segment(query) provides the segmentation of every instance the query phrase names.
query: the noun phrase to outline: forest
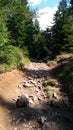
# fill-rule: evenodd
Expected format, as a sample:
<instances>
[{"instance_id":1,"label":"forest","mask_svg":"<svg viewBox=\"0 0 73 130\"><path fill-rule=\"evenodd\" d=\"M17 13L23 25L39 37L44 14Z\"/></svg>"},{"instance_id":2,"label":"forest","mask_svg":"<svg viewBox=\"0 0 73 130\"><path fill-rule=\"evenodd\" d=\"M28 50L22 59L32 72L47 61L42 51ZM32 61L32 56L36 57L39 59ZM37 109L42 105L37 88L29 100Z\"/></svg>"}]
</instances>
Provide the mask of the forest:
<instances>
[{"instance_id":1,"label":"forest","mask_svg":"<svg viewBox=\"0 0 73 130\"><path fill-rule=\"evenodd\" d=\"M29 63L29 59L36 59L44 61L47 59L50 60L54 60L59 54L64 53L73 54L73 1L63 0L61 0L58 6L58 10L56 12L54 16L53 22L53 26L52 27L48 27L44 30L41 30L39 24L39 23L36 17L36 11L31 11L30 7L28 5L28 1L26 0L0 0L0 71L1 73L4 72L8 71L14 68L22 68L24 65ZM57 73L58 77L60 76L60 79L64 80L63 82L65 83L66 89L68 89L70 92L72 96L73 94L73 59L71 59L67 64L58 69L59 72ZM61 73L61 74L58 75L58 73Z\"/></svg>"}]
</instances>

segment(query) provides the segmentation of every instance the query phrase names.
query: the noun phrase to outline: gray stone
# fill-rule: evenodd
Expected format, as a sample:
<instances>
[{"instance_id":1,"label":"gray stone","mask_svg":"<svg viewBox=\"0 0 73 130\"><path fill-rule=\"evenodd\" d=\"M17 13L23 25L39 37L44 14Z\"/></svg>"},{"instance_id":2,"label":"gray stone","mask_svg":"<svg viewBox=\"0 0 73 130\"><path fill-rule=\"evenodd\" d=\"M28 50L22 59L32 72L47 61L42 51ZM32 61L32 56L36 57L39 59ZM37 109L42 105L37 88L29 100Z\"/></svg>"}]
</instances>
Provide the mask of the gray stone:
<instances>
[{"instance_id":1,"label":"gray stone","mask_svg":"<svg viewBox=\"0 0 73 130\"><path fill-rule=\"evenodd\" d=\"M30 80L30 83L35 84L36 84L36 81Z\"/></svg>"},{"instance_id":2,"label":"gray stone","mask_svg":"<svg viewBox=\"0 0 73 130\"><path fill-rule=\"evenodd\" d=\"M32 77L28 77L28 80L32 80Z\"/></svg>"},{"instance_id":3,"label":"gray stone","mask_svg":"<svg viewBox=\"0 0 73 130\"><path fill-rule=\"evenodd\" d=\"M39 100L41 101L42 99L43 98L39 96L38 99Z\"/></svg>"},{"instance_id":4,"label":"gray stone","mask_svg":"<svg viewBox=\"0 0 73 130\"><path fill-rule=\"evenodd\" d=\"M26 83L23 84L23 87L28 88L29 87L33 87L35 86L31 83L26 82Z\"/></svg>"},{"instance_id":5,"label":"gray stone","mask_svg":"<svg viewBox=\"0 0 73 130\"><path fill-rule=\"evenodd\" d=\"M29 103L31 104L35 104L34 103L32 99L29 99Z\"/></svg>"},{"instance_id":6,"label":"gray stone","mask_svg":"<svg viewBox=\"0 0 73 130\"><path fill-rule=\"evenodd\" d=\"M53 96L53 98L58 99L58 97L56 93L54 91Z\"/></svg>"},{"instance_id":7,"label":"gray stone","mask_svg":"<svg viewBox=\"0 0 73 130\"><path fill-rule=\"evenodd\" d=\"M34 84L30 83L30 81L25 81L18 85L18 86L20 89L24 87L24 88L33 87L34 87Z\"/></svg>"},{"instance_id":8,"label":"gray stone","mask_svg":"<svg viewBox=\"0 0 73 130\"><path fill-rule=\"evenodd\" d=\"M34 102L38 100L36 96L32 98L34 99L33 100Z\"/></svg>"},{"instance_id":9,"label":"gray stone","mask_svg":"<svg viewBox=\"0 0 73 130\"><path fill-rule=\"evenodd\" d=\"M26 98L30 99L29 98L28 94L24 94L26 97Z\"/></svg>"},{"instance_id":10,"label":"gray stone","mask_svg":"<svg viewBox=\"0 0 73 130\"><path fill-rule=\"evenodd\" d=\"M16 102L16 107L27 107L29 104L29 100L25 95L21 95L21 97L20 95Z\"/></svg>"},{"instance_id":11,"label":"gray stone","mask_svg":"<svg viewBox=\"0 0 73 130\"><path fill-rule=\"evenodd\" d=\"M45 117L41 117L38 119L38 123L42 124L43 125L46 120L46 118Z\"/></svg>"},{"instance_id":12,"label":"gray stone","mask_svg":"<svg viewBox=\"0 0 73 130\"><path fill-rule=\"evenodd\" d=\"M44 98L48 98L48 97L45 93Z\"/></svg>"}]
</instances>

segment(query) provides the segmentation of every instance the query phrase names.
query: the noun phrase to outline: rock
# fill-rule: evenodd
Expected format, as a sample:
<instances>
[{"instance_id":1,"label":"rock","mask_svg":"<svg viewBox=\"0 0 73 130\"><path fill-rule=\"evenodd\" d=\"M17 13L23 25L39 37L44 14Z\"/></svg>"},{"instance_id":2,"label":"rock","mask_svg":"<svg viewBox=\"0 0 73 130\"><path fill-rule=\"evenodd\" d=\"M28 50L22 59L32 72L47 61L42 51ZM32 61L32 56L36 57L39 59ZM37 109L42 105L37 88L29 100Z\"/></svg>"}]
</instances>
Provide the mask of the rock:
<instances>
[{"instance_id":1,"label":"rock","mask_svg":"<svg viewBox=\"0 0 73 130\"><path fill-rule=\"evenodd\" d=\"M38 100L42 101L42 97L38 97Z\"/></svg>"},{"instance_id":2,"label":"rock","mask_svg":"<svg viewBox=\"0 0 73 130\"><path fill-rule=\"evenodd\" d=\"M24 88L22 87L26 88L30 87L34 87L34 84L33 84L28 81L25 81L18 85L19 88Z\"/></svg>"},{"instance_id":3,"label":"rock","mask_svg":"<svg viewBox=\"0 0 73 130\"><path fill-rule=\"evenodd\" d=\"M28 80L32 80L32 77L28 77Z\"/></svg>"},{"instance_id":4,"label":"rock","mask_svg":"<svg viewBox=\"0 0 73 130\"><path fill-rule=\"evenodd\" d=\"M32 98L34 99L33 100L34 102L38 100L36 96Z\"/></svg>"},{"instance_id":5,"label":"rock","mask_svg":"<svg viewBox=\"0 0 73 130\"><path fill-rule=\"evenodd\" d=\"M31 78L38 78L38 75L34 74L30 75L33 77Z\"/></svg>"},{"instance_id":6,"label":"rock","mask_svg":"<svg viewBox=\"0 0 73 130\"><path fill-rule=\"evenodd\" d=\"M45 93L44 98L48 98L48 97Z\"/></svg>"},{"instance_id":7,"label":"rock","mask_svg":"<svg viewBox=\"0 0 73 130\"><path fill-rule=\"evenodd\" d=\"M38 83L41 83L41 80L38 80Z\"/></svg>"},{"instance_id":8,"label":"rock","mask_svg":"<svg viewBox=\"0 0 73 130\"><path fill-rule=\"evenodd\" d=\"M20 118L16 121L16 125L18 125L23 119L24 118Z\"/></svg>"},{"instance_id":9,"label":"rock","mask_svg":"<svg viewBox=\"0 0 73 130\"><path fill-rule=\"evenodd\" d=\"M19 84L18 87L18 88L22 89L23 86Z\"/></svg>"},{"instance_id":10,"label":"rock","mask_svg":"<svg viewBox=\"0 0 73 130\"><path fill-rule=\"evenodd\" d=\"M28 94L25 94L26 98L28 98L29 100L29 98Z\"/></svg>"},{"instance_id":11,"label":"rock","mask_svg":"<svg viewBox=\"0 0 73 130\"><path fill-rule=\"evenodd\" d=\"M32 104L33 104L35 103L31 100L33 99L29 99L29 103Z\"/></svg>"},{"instance_id":12,"label":"rock","mask_svg":"<svg viewBox=\"0 0 73 130\"><path fill-rule=\"evenodd\" d=\"M31 80L29 81L33 84L36 84L36 81Z\"/></svg>"},{"instance_id":13,"label":"rock","mask_svg":"<svg viewBox=\"0 0 73 130\"><path fill-rule=\"evenodd\" d=\"M38 98L33 96L33 95L28 96L30 97L29 102L29 103L33 105L38 99Z\"/></svg>"},{"instance_id":14,"label":"rock","mask_svg":"<svg viewBox=\"0 0 73 130\"><path fill-rule=\"evenodd\" d=\"M28 88L29 87L33 87L35 86L31 83L26 82L26 83L23 84L23 87Z\"/></svg>"},{"instance_id":15,"label":"rock","mask_svg":"<svg viewBox=\"0 0 73 130\"><path fill-rule=\"evenodd\" d=\"M40 117L38 120L38 124L39 122L42 126L46 120L46 118L45 117Z\"/></svg>"},{"instance_id":16,"label":"rock","mask_svg":"<svg viewBox=\"0 0 73 130\"><path fill-rule=\"evenodd\" d=\"M27 107L29 104L29 100L25 95L21 95L17 100L16 103L16 107Z\"/></svg>"},{"instance_id":17,"label":"rock","mask_svg":"<svg viewBox=\"0 0 73 130\"><path fill-rule=\"evenodd\" d=\"M58 99L58 97L56 93L54 91L53 96L53 98Z\"/></svg>"},{"instance_id":18,"label":"rock","mask_svg":"<svg viewBox=\"0 0 73 130\"><path fill-rule=\"evenodd\" d=\"M38 96L39 90L37 88L35 90Z\"/></svg>"}]
</instances>

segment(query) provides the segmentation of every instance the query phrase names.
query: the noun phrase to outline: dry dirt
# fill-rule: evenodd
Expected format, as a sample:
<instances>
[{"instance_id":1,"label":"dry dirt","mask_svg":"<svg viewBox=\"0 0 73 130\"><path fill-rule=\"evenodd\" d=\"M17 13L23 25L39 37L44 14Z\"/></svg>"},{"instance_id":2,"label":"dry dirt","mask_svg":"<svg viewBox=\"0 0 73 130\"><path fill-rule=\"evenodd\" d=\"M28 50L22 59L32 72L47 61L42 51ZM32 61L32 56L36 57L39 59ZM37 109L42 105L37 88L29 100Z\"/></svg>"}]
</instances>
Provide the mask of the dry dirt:
<instances>
[{"instance_id":1,"label":"dry dirt","mask_svg":"<svg viewBox=\"0 0 73 130\"><path fill-rule=\"evenodd\" d=\"M31 62L31 63L29 66L29 67L23 69L23 71L15 70L10 71L12 72L8 72L1 74L0 75L0 130L73 130L72 121L69 114L69 117L68 114L68 109L63 110L63 106L65 109L67 104L66 104L62 106L59 102L64 98L64 93L60 92L60 86L57 87L57 89L54 85L53 89L51 88L54 93L55 91L58 96L57 102L50 103L50 100L47 98L46 93L42 84L43 81L51 77L50 72L52 68L53 67L48 67L45 63ZM16 101L18 97L19 96L21 95L24 94L28 97L30 97L30 100L31 104L29 107L25 108L17 108L16 105ZM28 88L24 86L25 83L28 84ZM31 86L29 86L30 85L31 83ZM67 112L66 114L64 113ZM54 100L55 102L55 99Z\"/></svg>"}]
</instances>

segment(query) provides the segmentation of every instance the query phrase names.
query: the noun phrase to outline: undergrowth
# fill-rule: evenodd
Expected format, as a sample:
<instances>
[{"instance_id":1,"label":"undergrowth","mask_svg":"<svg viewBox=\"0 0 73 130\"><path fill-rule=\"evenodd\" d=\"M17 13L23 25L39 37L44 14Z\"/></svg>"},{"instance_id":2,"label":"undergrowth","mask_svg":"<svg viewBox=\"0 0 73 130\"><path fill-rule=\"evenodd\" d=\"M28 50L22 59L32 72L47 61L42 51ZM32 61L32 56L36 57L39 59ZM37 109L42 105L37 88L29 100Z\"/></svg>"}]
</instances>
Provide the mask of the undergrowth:
<instances>
[{"instance_id":1,"label":"undergrowth","mask_svg":"<svg viewBox=\"0 0 73 130\"><path fill-rule=\"evenodd\" d=\"M73 59L72 59L66 63L62 64L53 70L54 75L62 81L63 85L64 88L68 95L70 100L73 101Z\"/></svg>"},{"instance_id":2,"label":"undergrowth","mask_svg":"<svg viewBox=\"0 0 73 130\"><path fill-rule=\"evenodd\" d=\"M57 86L58 84L56 80L52 79L48 79L48 80L43 82L43 84L45 87L50 86Z\"/></svg>"},{"instance_id":3,"label":"undergrowth","mask_svg":"<svg viewBox=\"0 0 73 130\"><path fill-rule=\"evenodd\" d=\"M23 53L23 51L17 47L15 47L11 45L7 46L1 49L0 54L0 72L2 73L3 72L10 71L12 69L17 68L21 68L28 64L29 64L29 59L27 55L24 55L28 52Z\"/></svg>"}]
</instances>

